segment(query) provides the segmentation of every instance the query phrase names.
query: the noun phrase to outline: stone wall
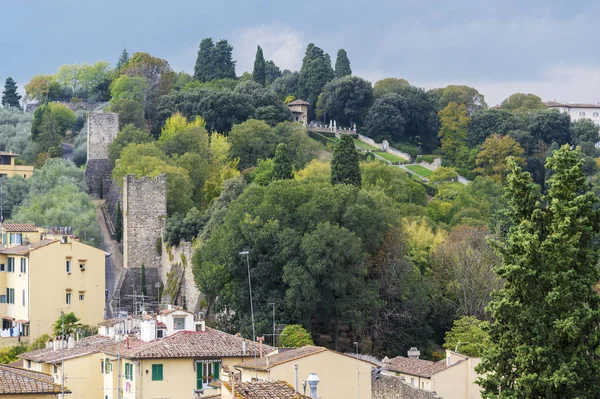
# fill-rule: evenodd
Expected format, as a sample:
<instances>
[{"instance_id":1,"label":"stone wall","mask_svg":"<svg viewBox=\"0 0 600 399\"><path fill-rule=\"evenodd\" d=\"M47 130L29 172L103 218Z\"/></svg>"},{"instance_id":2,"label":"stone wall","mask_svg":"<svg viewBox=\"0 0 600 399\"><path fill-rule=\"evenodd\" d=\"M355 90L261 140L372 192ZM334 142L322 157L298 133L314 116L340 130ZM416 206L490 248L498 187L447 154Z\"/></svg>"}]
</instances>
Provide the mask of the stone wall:
<instances>
[{"instance_id":1,"label":"stone wall","mask_svg":"<svg viewBox=\"0 0 600 399\"><path fill-rule=\"evenodd\" d=\"M104 198L107 194L110 188L111 181L110 176L112 169L108 159L89 159L87 162L85 172L85 178L88 189L88 194L95 198Z\"/></svg>"},{"instance_id":2,"label":"stone wall","mask_svg":"<svg viewBox=\"0 0 600 399\"><path fill-rule=\"evenodd\" d=\"M92 159L108 159L108 147L116 137L119 131L118 113L108 113L92 112L88 114L88 127L87 158L88 161Z\"/></svg>"},{"instance_id":3,"label":"stone wall","mask_svg":"<svg viewBox=\"0 0 600 399\"><path fill-rule=\"evenodd\" d=\"M197 313L199 311L205 311L201 306L201 302L203 298L195 283L192 261L194 249L191 243L183 241L176 247L169 247L163 244L160 266L160 278L164 286L164 292L177 291L174 298L170 295L163 295L163 304L168 302L178 305L183 305L184 299L187 310ZM168 285L178 285L176 290Z\"/></svg>"},{"instance_id":4,"label":"stone wall","mask_svg":"<svg viewBox=\"0 0 600 399\"><path fill-rule=\"evenodd\" d=\"M384 375L380 375L379 379L372 382L372 399L441 399L433 392L416 388L402 381L399 377Z\"/></svg>"},{"instance_id":5,"label":"stone wall","mask_svg":"<svg viewBox=\"0 0 600 399\"><path fill-rule=\"evenodd\" d=\"M132 175L127 175L124 179L122 208L123 216L123 251L125 268L138 268L143 264L148 268L157 268L160 264L160 255L157 251L157 241L162 235L166 214L166 183L168 178L164 175L160 175L155 178L145 177L137 179Z\"/></svg>"},{"instance_id":6,"label":"stone wall","mask_svg":"<svg viewBox=\"0 0 600 399\"><path fill-rule=\"evenodd\" d=\"M441 166L442 166L442 158L436 158L430 163L423 161L419 162L418 165L420 165L429 170L434 171Z\"/></svg>"}]
</instances>

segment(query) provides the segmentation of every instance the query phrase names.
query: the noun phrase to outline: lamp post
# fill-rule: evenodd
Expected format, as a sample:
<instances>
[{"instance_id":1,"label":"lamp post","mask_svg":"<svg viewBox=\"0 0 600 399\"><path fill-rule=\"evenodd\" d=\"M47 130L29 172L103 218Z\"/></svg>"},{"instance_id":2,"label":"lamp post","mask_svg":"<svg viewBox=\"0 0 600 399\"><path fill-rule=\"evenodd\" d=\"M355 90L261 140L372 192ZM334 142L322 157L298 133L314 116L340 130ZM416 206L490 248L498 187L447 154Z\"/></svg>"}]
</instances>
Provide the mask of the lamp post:
<instances>
[{"instance_id":1,"label":"lamp post","mask_svg":"<svg viewBox=\"0 0 600 399\"><path fill-rule=\"evenodd\" d=\"M255 364L255 375L257 379L257 369L256 348L256 344L255 325L253 307L252 290L250 270L249 259L249 250L239 252L239 255L245 255L247 260L247 270L248 274L249 290L251 310L252 329L253 337L253 348Z\"/></svg>"}]
</instances>

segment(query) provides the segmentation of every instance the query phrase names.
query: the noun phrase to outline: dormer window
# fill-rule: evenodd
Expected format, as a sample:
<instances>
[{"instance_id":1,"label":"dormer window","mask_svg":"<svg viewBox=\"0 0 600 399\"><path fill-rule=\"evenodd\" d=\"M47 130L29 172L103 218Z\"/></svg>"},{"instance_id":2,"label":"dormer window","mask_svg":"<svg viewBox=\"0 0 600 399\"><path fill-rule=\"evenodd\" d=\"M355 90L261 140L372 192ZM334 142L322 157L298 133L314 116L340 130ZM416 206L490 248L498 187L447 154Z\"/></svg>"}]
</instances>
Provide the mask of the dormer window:
<instances>
[{"instance_id":1,"label":"dormer window","mask_svg":"<svg viewBox=\"0 0 600 399\"><path fill-rule=\"evenodd\" d=\"M173 319L173 325L174 330L184 330L185 328L185 318L183 317L177 317Z\"/></svg>"}]
</instances>

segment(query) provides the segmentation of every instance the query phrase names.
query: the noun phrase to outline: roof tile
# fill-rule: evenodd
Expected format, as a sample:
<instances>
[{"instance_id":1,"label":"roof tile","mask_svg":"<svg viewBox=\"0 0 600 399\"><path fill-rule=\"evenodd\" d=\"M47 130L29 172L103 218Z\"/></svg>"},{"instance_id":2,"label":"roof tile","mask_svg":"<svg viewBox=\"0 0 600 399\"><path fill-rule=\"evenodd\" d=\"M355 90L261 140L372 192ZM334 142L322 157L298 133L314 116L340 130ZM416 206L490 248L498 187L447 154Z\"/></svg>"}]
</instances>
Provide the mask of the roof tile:
<instances>
[{"instance_id":1,"label":"roof tile","mask_svg":"<svg viewBox=\"0 0 600 399\"><path fill-rule=\"evenodd\" d=\"M272 382L263 381L259 382L251 382L235 383L235 398L264 399L297 399L310 398L294 391L294 388L285 381L274 381ZM224 381L223 385L231 392L232 388L230 384Z\"/></svg>"},{"instance_id":2,"label":"roof tile","mask_svg":"<svg viewBox=\"0 0 600 399\"><path fill-rule=\"evenodd\" d=\"M62 388L59 384L54 384L52 376L46 374L4 365L0 365L0 394L56 394L61 393ZM71 393L66 387L64 393Z\"/></svg>"},{"instance_id":3,"label":"roof tile","mask_svg":"<svg viewBox=\"0 0 600 399\"><path fill-rule=\"evenodd\" d=\"M6 231L7 232L38 232L38 228L35 224L27 223L3 223L2 226L2 230Z\"/></svg>"}]
</instances>

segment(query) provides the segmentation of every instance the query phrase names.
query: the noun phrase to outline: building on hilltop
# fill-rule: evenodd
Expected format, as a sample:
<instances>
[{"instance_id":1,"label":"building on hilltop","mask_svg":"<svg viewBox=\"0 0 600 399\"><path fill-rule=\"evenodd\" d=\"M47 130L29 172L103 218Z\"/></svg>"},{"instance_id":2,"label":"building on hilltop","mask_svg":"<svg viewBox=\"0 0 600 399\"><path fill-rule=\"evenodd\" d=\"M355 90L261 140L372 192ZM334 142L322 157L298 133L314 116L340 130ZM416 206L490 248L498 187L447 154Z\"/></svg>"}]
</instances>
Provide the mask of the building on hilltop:
<instances>
[{"instance_id":1,"label":"building on hilltop","mask_svg":"<svg viewBox=\"0 0 600 399\"><path fill-rule=\"evenodd\" d=\"M61 309L64 313L74 312L82 324L95 325L103 319L104 311L105 269L105 252L99 249L78 241L75 237L66 235L56 236L40 231L36 226L29 224L2 224L2 243L0 247L0 315L2 322L0 336L7 344L10 338L19 339L23 336L34 339L43 334L51 333L53 324L60 316Z\"/></svg>"},{"instance_id":2,"label":"building on hilltop","mask_svg":"<svg viewBox=\"0 0 600 399\"><path fill-rule=\"evenodd\" d=\"M563 113L568 113L572 121L576 121L582 119L589 119L598 125L600 125L600 104L567 103L562 103L554 101L549 102L544 103L548 108L552 109L556 109Z\"/></svg>"},{"instance_id":3,"label":"building on hilltop","mask_svg":"<svg viewBox=\"0 0 600 399\"><path fill-rule=\"evenodd\" d=\"M435 362L418 358L420 353L415 347L408 351L408 357L399 356L391 359L383 358L383 374L401 378L403 382L417 388L427 391L432 391L444 399L481 399L480 388L475 382L479 376L475 371L475 366L480 363L480 358L473 358L447 350L445 359Z\"/></svg>"},{"instance_id":4,"label":"building on hilltop","mask_svg":"<svg viewBox=\"0 0 600 399\"><path fill-rule=\"evenodd\" d=\"M308 108L311 104L303 100L298 99L291 102L287 104L289 108L294 116L294 120L301 123L306 124L308 123Z\"/></svg>"},{"instance_id":5,"label":"building on hilltop","mask_svg":"<svg viewBox=\"0 0 600 399\"><path fill-rule=\"evenodd\" d=\"M63 393L63 386L53 382L53 377L47 374L22 369L5 365L0 365L0 398L9 398L18 397L24 399L39 399L55 397ZM64 394L71 394L71 391L65 387Z\"/></svg>"},{"instance_id":6,"label":"building on hilltop","mask_svg":"<svg viewBox=\"0 0 600 399\"><path fill-rule=\"evenodd\" d=\"M10 178L14 176L21 176L27 179L33 174L34 170L34 166L24 165L20 165L15 162L18 155L13 153L0 151L0 178L5 177Z\"/></svg>"}]
</instances>

